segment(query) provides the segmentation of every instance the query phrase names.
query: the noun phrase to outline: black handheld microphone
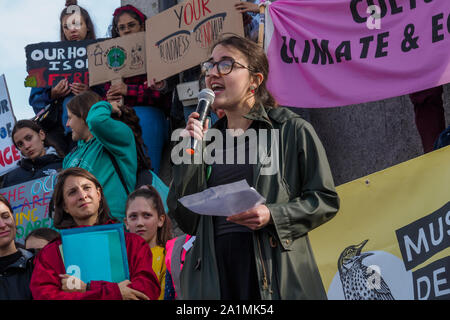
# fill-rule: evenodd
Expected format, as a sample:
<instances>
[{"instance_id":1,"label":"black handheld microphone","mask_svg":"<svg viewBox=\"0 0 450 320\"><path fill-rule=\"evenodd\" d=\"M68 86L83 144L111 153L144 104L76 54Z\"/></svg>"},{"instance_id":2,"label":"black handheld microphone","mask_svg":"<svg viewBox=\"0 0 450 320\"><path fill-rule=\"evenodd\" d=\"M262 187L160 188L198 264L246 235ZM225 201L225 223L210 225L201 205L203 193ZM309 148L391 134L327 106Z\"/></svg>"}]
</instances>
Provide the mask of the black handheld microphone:
<instances>
[{"instance_id":1,"label":"black handheld microphone","mask_svg":"<svg viewBox=\"0 0 450 320\"><path fill-rule=\"evenodd\" d=\"M203 127L205 121L208 114L210 108L213 103L215 98L215 94L214 93L211 89L206 88L202 90L201 90L199 94L198 95L198 104L196 110L196 112L200 115L198 119ZM191 148L185 149L188 154L192 155L194 154L197 147L198 141L192 137L191 138Z\"/></svg>"}]
</instances>

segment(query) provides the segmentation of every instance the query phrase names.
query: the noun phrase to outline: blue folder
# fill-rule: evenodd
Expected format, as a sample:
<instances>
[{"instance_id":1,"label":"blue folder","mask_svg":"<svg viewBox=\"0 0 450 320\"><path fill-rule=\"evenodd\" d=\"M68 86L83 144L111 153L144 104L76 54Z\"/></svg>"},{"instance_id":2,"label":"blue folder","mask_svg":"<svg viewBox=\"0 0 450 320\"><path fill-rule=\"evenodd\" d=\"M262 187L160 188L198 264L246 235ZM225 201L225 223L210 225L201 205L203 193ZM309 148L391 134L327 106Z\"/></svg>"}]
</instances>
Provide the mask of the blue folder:
<instances>
[{"instance_id":1,"label":"blue folder","mask_svg":"<svg viewBox=\"0 0 450 320\"><path fill-rule=\"evenodd\" d=\"M125 280L129 280L129 272L123 224L106 225L69 229L60 231L62 239L62 250L66 272L76 270L81 280L85 283L92 281L105 281L117 283Z\"/></svg>"}]
</instances>

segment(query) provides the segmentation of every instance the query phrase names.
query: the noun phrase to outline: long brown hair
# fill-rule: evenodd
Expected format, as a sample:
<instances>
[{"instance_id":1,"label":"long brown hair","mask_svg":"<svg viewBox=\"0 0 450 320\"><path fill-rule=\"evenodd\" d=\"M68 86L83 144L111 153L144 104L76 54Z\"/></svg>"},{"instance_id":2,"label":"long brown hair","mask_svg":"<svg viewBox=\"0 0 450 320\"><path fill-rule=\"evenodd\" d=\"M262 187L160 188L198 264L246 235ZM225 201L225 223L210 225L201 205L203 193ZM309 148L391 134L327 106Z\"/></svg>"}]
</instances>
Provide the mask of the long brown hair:
<instances>
[{"instance_id":1,"label":"long brown hair","mask_svg":"<svg viewBox=\"0 0 450 320\"><path fill-rule=\"evenodd\" d=\"M125 212L127 212L130 204L132 201L139 197L141 197L152 202L153 206L157 212L159 218L163 215L165 218L164 223L162 227L158 227L157 232L157 239L156 241L158 246L165 247L168 240L172 239L172 227L171 220L165 212L163 203L161 198L157 190L153 186L147 185L136 190L131 193L128 197L126 204L126 208Z\"/></svg>"},{"instance_id":2,"label":"long brown hair","mask_svg":"<svg viewBox=\"0 0 450 320\"><path fill-rule=\"evenodd\" d=\"M63 9L60 15L60 40L63 41L68 41L64 33L64 27L62 22L64 17L69 16L73 14L73 12L69 11L70 6L75 6L79 8L80 10L81 15L83 18L86 24L87 28L86 40L95 40L96 38L95 28L91 18L88 12L82 7L77 5L77 1L66 1L66 8Z\"/></svg>"},{"instance_id":3,"label":"long brown hair","mask_svg":"<svg viewBox=\"0 0 450 320\"><path fill-rule=\"evenodd\" d=\"M266 55L263 49L256 43L250 40L234 34L226 33L221 36L217 42L215 42L211 48L211 53L216 46L221 45L227 47L236 49L244 55L248 62L248 68L251 74L260 73L262 74L264 78L262 82L255 91L255 97L256 103L260 103L265 107L277 107L278 104L273 96L268 90L266 85L269 74L269 63Z\"/></svg>"},{"instance_id":4,"label":"long brown hair","mask_svg":"<svg viewBox=\"0 0 450 320\"><path fill-rule=\"evenodd\" d=\"M102 97L95 92L91 90L87 90L87 91L75 96L67 103L66 107L69 109L71 113L78 117L83 119L86 123L87 116L92 106L101 101L102 101Z\"/></svg>"},{"instance_id":5,"label":"long brown hair","mask_svg":"<svg viewBox=\"0 0 450 320\"><path fill-rule=\"evenodd\" d=\"M52 200L49 207L50 213L53 219L53 224L56 229L64 229L76 227L76 223L70 214L64 210L65 205L64 198L64 186L67 179L69 176L81 177L93 182L96 188L100 190L100 202L97 221L94 225L101 225L106 223L111 220L110 210L103 192L103 189L100 183L93 174L84 169L76 167L65 169L57 176L57 182L54 189Z\"/></svg>"},{"instance_id":6,"label":"long brown hair","mask_svg":"<svg viewBox=\"0 0 450 320\"><path fill-rule=\"evenodd\" d=\"M25 120L21 120L17 121L13 128L11 136L14 144L17 149L19 149L15 141L14 136L17 132L19 130L24 128L28 128L35 132L39 134L41 130L45 133L44 146L45 147L53 147L56 151L57 155L62 158L64 157L64 154L58 147L48 136L43 129L39 124L32 120L31 120L23 119Z\"/></svg>"},{"instance_id":7,"label":"long brown hair","mask_svg":"<svg viewBox=\"0 0 450 320\"><path fill-rule=\"evenodd\" d=\"M139 122L140 120L135 111L132 107L124 106L120 106L121 113L120 117L115 114L111 116L113 119L121 121L129 126L134 135L136 143L137 159L137 170L138 172L144 169L151 170L151 159L145 154L146 148L142 136L142 128ZM82 119L86 122L87 116L92 106L102 100L101 96L91 90L88 90L74 97L66 104L71 113Z\"/></svg>"}]
</instances>

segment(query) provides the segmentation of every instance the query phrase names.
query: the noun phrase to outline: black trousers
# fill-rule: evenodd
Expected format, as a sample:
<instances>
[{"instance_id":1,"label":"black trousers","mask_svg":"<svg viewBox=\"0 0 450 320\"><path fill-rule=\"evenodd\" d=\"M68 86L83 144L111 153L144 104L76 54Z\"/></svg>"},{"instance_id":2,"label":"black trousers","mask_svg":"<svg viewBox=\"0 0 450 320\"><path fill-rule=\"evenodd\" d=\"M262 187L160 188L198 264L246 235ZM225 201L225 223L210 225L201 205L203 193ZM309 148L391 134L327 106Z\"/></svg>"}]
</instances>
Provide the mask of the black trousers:
<instances>
[{"instance_id":1,"label":"black trousers","mask_svg":"<svg viewBox=\"0 0 450 320\"><path fill-rule=\"evenodd\" d=\"M222 300L260 300L259 286L256 268L252 234L251 232L237 232L222 235L215 238L215 248L219 274L221 297Z\"/></svg>"}]
</instances>

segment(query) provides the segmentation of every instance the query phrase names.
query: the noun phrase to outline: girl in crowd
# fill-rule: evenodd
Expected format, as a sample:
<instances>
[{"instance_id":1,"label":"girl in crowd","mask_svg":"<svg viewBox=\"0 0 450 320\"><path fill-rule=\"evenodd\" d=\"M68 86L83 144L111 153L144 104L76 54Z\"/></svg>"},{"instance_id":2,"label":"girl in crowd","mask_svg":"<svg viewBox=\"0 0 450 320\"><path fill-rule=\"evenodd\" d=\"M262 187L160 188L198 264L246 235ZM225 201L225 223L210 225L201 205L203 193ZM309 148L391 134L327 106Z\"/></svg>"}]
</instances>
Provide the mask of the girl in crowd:
<instances>
[{"instance_id":1,"label":"girl in crowd","mask_svg":"<svg viewBox=\"0 0 450 320\"><path fill-rule=\"evenodd\" d=\"M153 269L157 276L161 287L161 293L158 300L164 299L165 278L166 276L165 253L166 255L165 247L166 243L171 237L171 225L170 220L165 213L161 197L156 189L151 186L144 186L129 195L126 206L126 216L125 223L127 228L131 233L135 233L142 236L151 249L153 258Z\"/></svg>"},{"instance_id":2,"label":"girl in crowd","mask_svg":"<svg viewBox=\"0 0 450 320\"><path fill-rule=\"evenodd\" d=\"M72 139L78 142L77 148L65 157L63 164L64 169L71 167L80 167L86 169L97 177L101 183L105 191L106 198L110 204L113 217L121 221L125 216L125 206L128 193L124 186L130 191L135 190L136 180L136 173L141 167L150 168L149 158L138 157L136 142L140 145L142 141L139 135L141 131L138 121L133 109L122 106L118 107L116 103L111 104L105 101L93 91L87 91L71 99L67 106L68 112L67 126L72 129ZM120 171L121 177L113 164L114 158Z\"/></svg>"},{"instance_id":3,"label":"girl in crowd","mask_svg":"<svg viewBox=\"0 0 450 320\"><path fill-rule=\"evenodd\" d=\"M163 146L168 138L168 123L165 112L169 112L168 108L170 100L170 95L162 93L167 86L167 81L158 82L148 87L147 84L147 75L142 75L124 79L120 84L111 85L109 83L105 85L106 97L108 101L119 101L123 100L126 106L134 108L138 117L143 131L142 136L152 162L152 168L155 173L159 172ZM115 10L111 28L111 35L114 38L145 31L145 24L146 16L132 5L126 5Z\"/></svg>"},{"instance_id":4,"label":"girl in crowd","mask_svg":"<svg viewBox=\"0 0 450 320\"><path fill-rule=\"evenodd\" d=\"M62 168L63 155L54 144L48 141L46 133L43 130L37 123L31 120L20 120L15 125L12 131L13 142L16 147L21 153L23 157L18 163L19 167L8 173L4 177L2 185L3 188L15 185L56 173Z\"/></svg>"},{"instance_id":5,"label":"girl in crowd","mask_svg":"<svg viewBox=\"0 0 450 320\"><path fill-rule=\"evenodd\" d=\"M209 166L205 164L181 164L173 166L173 180L168 198L169 216L175 220L184 233L197 236L192 248L187 252L180 279L181 298L189 299L326 299L326 294L310 247L307 233L334 217L340 205L324 148L311 125L286 108L280 108L266 87L269 69L267 58L263 50L253 41L235 35L221 40L214 45L210 58L201 65L206 77L206 85L215 92L214 108L223 109L226 115L213 126L222 133L224 142L223 159ZM198 215L182 206L178 201L181 197L202 191L207 188L238 181L244 179L266 199L265 203L243 212L237 212L229 218ZM253 146L247 138L243 143L246 151L244 165L237 161L237 152L243 146L237 146L237 139L226 129L234 129L234 135L252 133L257 134L267 133L261 145ZM190 117L184 133L201 141L207 129L207 123L203 127L197 119L200 114L194 113ZM225 142L230 139L234 142L234 163L228 163L226 155L231 151L225 148ZM253 152L261 156L255 164L249 159ZM269 170L265 160L271 160Z\"/></svg>"},{"instance_id":6,"label":"girl in crowd","mask_svg":"<svg viewBox=\"0 0 450 320\"><path fill-rule=\"evenodd\" d=\"M55 230L48 228L39 228L34 230L27 235L25 239L25 246L27 250L33 250L37 253L49 243L60 237L59 233Z\"/></svg>"},{"instance_id":7,"label":"girl in crowd","mask_svg":"<svg viewBox=\"0 0 450 320\"><path fill-rule=\"evenodd\" d=\"M47 132L63 152L68 153L73 146L69 128L64 129L67 118L66 105L73 97L89 89L88 85L83 83L69 83L67 79L60 80L54 87L49 86L45 88L32 88L29 99L29 103L37 114L50 104L56 105L59 119L61 117L61 125L54 128L45 128ZM77 5L77 1L67 1L65 10L64 8L60 15L60 41L72 41L95 40L96 36L94 26L89 14L85 9ZM103 94L103 87L96 87L92 88L101 95Z\"/></svg>"},{"instance_id":8,"label":"girl in crowd","mask_svg":"<svg viewBox=\"0 0 450 320\"><path fill-rule=\"evenodd\" d=\"M11 206L4 196L0 195L0 277L1 281L0 288L0 300L31 300L32 296L29 285L33 269L33 254L26 250L17 248L15 243L16 231L16 225Z\"/></svg>"},{"instance_id":9,"label":"girl in crowd","mask_svg":"<svg viewBox=\"0 0 450 320\"><path fill-rule=\"evenodd\" d=\"M87 284L82 282L77 289L70 290L68 284L69 277L66 273L60 250L61 240L57 240L46 246L36 258L35 266L30 285L33 297L40 300L76 300L80 299L139 300L157 299L160 293L160 287L156 276L152 269L152 255L149 247L141 237L130 233L125 233L126 248L129 267L130 279L117 283L102 281L93 281ZM53 193L54 212L53 216L55 228L64 229L86 226L102 225L112 223L108 204L104 196L101 184L92 174L82 168L70 168L60 174Z\"/></svg>"}]
</instances>

